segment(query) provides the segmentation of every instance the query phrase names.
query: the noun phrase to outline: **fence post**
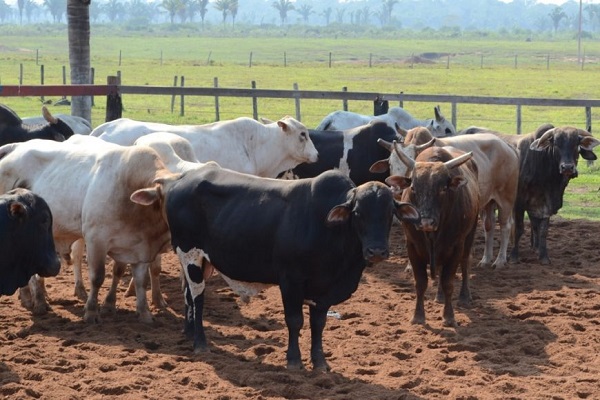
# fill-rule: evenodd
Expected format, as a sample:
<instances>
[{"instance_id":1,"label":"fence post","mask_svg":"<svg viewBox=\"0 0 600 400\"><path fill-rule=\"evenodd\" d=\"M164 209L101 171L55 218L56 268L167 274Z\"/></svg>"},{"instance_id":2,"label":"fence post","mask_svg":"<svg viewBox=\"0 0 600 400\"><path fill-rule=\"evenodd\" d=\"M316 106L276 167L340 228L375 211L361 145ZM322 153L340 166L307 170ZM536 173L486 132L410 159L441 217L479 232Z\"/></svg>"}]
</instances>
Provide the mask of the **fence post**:
<instances>
[{"instance_id":1,"label":"fence post","mask_svg":"<svg viewBox=\"0 0 600 400\"><path fill-rule=\"evenodd\" d=\"M448 55L447 58L447 62L446 69L449 69L450 59L450 55Z\"/></svg>"},{"instance_id":2,"label":"fence post","mask_svg":"<svg viewBox=\"0 0 600 400\"><path fill-rule=\"evenodd\" d=\"M175 96L173 93L171 100L171 113L173 113L174 112ZM174 81L173 86L176 87L178 83L178 76L174 76Z\"/></svg>"},{"instance_id":3,"label":"fence post","mask_svg":"<svg viewBox=\"0 0 600 400\"><path fill-rule=\"evenodd\" d=\"M403 105L403 101L402 96L403 92L402 90L399 94L399 107L404 108Z\"/></svg>"},{"instance_id":4,"label":"fence post","mask_svg":"<svg viewBox=\"0 0 600 400\"><path fill-rule=\"evenodd\" d=\"M255 94L253 94L252 99L253 115L254 119L258 121L258 109L257 98ZM256 89L256 82L252 80L251 85L252 89Z\"/></svg>"},{"instance_id":5,"label":"fence post","mask_svg":"<svg viewBox=\"0 0 600 400\"><path fill-rule=\"evenodd\" d=\"M378 96L377 96L374 101L374 116L382 115L387 114L387 113L389 109L389 102L386 100L384 100Z\"/></svg>"},{"instance_id":6,"label":"fence post","mask_svg":"<svg viewBox=\"0 0 600 400\"><path fill-rule=\"evenodd\" d=\"M122 56L122 52L123 51L119 50L119 55L118 66L121 66Z\"/></svg>"},{"instance_id":7,"label":"fence post","mask_svg":"<svg viewBox=\"0 0 600 400\"><path fill-rule=\"evenodd\" d=\"M516 114L517 122L516 120L517 126L517 135L520 135L521 133L521 125L522 121L521 114L521 106L519 103L516 107Z\"/></svg>"},{"instance_id":8,"label":"fence post","mask_svg":"<svg viewBox=\"0 0 600 400\"><path fill-rule=\"evenodd\" d=\"M252 66L252 60L253 52L250 52L249 61L249 68L253 67Z\"/></svg>"},{"instance_id":9,"label":"fence post","mask_svg":"<svg viewBox=\"0 0 600 400\"><path fill-rule=\"evenodd\" d=\"M344 111L348 111L348 101L345 97L343 100L343 109ZM347 92L347 87L344 86L342 89L343 92Z\"/></svg>"},{"instance_id":10,"label":"fence post","mask_svg":"<svg viewBox=\"0 0 600 400\"><path fill-rule=\"evenodd\" d=\"M484 57L482 53L481 55L480 64L480 68L483 69L483 61Z\"/></svg>"},{"instance_id":11,"label":"fence post","mask_svg":"<svg viewBox=\"0 0 600 400\"><path fill-rule=\"evenodd\" d=\"M295 100L296 118L299 121L301 121L300 100L300 98L298 93L295 93L294 96ZM298 92L298 85L297 83L293 83L293 87L294 91Z\"/></svg>"},{"instance_id":12,"label":"fence post","mask_svg":"<svg viewBox=\"0 0 600 400\"><path fill-rule=\"evenodd\" d=\"M550 59L550 55L548 53L547 58L547 70L549 70Z\"/></svg>"},{"instance_id":13,"label":"fence post","mask_svg":"<svg viewBox=\"0 0 600 400\"><path fill-rule=\"evenodd\" d=\"M452 102L451 105L451 119L452 123L456 129L457 123L457 104L456 102Z\"/></svg>"},{"instance_id":14,"label":"fence post","mask_svg":"<svg viewBox=\"0 0 600 400\"><path fill-rule=\"evenodd\" d=\"M36 65L39 65L39 49L36 49Z\"/></svg>"},{"instance_id":15,"label":"fence post","mask_svg":"<svg viewBox=\"0 0 600 400\"><path fill-rule=\"evenodd\" d=\"M210 60L212 52L213 51L209 51L209 53L207 59L207 63L205 64L210 65Z\"/></svg>"},{"instance_id":16,"label":"fence post","mask_svg":"<svg viewBox=\"0 0 600 400\"><path fill-rule=\"evenodd\" d=\"M184 95L182 92L180 99L180 116L184 116L185 103L184 100ZM180 79L181 87L184 87L184 83L185 79L184 76L181 76L181 81Z\"/></svg>"},{"instance_id":17,"label":"fence post","mask_svg":"<svg viewBox=\"0 0 600 400\"><path fill-rule=\"evenodd\" d=\"M332 62L332 52L329 52L329 68L331 68Z\"/></svg>"},{"instance_id":18,"label":"fence post","mask_svg":"<svg viewBox=\"0 0 600 400\"><path fill-rule=\"evenodd\" d=\"M216 95L215 98L215 120L218 121L220 120L219 99L219 96ZM218 78L216 77L214 77L213 82L214 87L217 88L218 88Z\"/></svg>"},{"instance_id":19,"label":"fence post","mask_svg":"<svg viewBox=\"0 0 600 400\"><path fill-rule=\"evenodd\" d=\"M515 54L514 61L514 68L516 69L518 65L518 56L519 55Z\"/></svg>"},{"instance_id":20,"label":"fence post","mask_svg":"<svg viewBox=\"0 0 600 400\"><path fill-rule=\"evenodd\" d=\"M369 56L369 68L373 67L372 66L372 53L370 53Z\"/></svg>"},{"instance_id":21,"label":"fence post","mask_svg":"<svg viewBox=\"0 0 600 400\"><path fill-rule=\"evenodd\" d=\"M118 85L120 85L120 80L118 76L107 76L107 85L117 85L116 90L110 92L107 96L106 116L105 120L106 122L110 121L115 120L122 117L122 101L121 96L119 92Z\"/></svg>"},{"instance_id":22,"label":"fence post","mask_svg":"<svg viewBox=\"0 0 600 400\"><path fill-rule=\"evenodd\" d=\"M66 85L66 66L63 65L62 68L62 77L63 85ZM63 94L62 99L66 99L66 95L65 97Z\"/></svg>"},{"instance_id":23,"label":"fence post","mask_svg":"<svg viewBox=\"0 0 600 400\"><path fill-rule=\"evenodd\" d=\"M161 50L160 53L160 66L164 65L163 64L163 50Z\"/></svg>"},{"instance_id":24,"label":"fence post","mask_svg":"<svg viewBox=\"0 0 600 400\"><path fill-rule=\"evenodd\" d=\"M19 80L19 85L23 85L23 73L24 73L23 69L23 65L24 64L20 63L20 67Z\"/></svg>"},{"instance_id":25,"label":"fence post","mask_svg":"<svg viewBox=\"0 0 600 400\"><path fill-rule=\"evenodd\" d=\"M44 64L40 65L40 84L43 85L44 85ZM42 95L41 98L42 103L44 103L45 99L44 95L43 97Z\"/></svg>"},{"instance_id":26,"label":"fence post","mask_svg":"<svg viewBox=\"0 0 600 400\"><path fill-rule=\"evenodd\" d=\"M287 67L287 55L285 51L284 54L284 67Z\"/></svg>"},{"instance_id":27,"label":"fence post","mask_svg":"<svg viewBox=\"0 0 600 400\"><path fill-rule=\"evenodd\" d=\"M90 83L93 85L95 82L95 68L93 67L91 67L90 74ZM96 105L95 104L94 96L90 96L91 98L91 105L92 107Z\"/></svg>"},{"instance_id":28,"label":"fence post","mask_svg":"<svg viewBox=\"0 0 600 400\"><path fill-rule=\"evenodd\" d=\"M592 113L590 105L585 107L586 121L586 128L588 132L592 133Z\"/></svg>"}]
</instances>

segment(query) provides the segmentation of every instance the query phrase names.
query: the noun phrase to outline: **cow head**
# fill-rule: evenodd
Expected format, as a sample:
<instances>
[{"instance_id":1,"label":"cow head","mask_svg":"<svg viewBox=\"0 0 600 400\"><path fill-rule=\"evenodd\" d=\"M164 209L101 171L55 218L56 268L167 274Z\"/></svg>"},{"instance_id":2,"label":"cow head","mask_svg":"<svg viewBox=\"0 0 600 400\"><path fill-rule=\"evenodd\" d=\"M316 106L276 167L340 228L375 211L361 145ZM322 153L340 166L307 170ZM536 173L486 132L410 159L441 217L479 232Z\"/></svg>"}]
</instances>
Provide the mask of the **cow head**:
<instances>
[{"instance_id":1,"label":"cow head","mask_svg":"<svg viewBox=\"0 0 600 400\"><path fill-rule=\"evenodd\" d=\"M367 262L374 263L384 260L389 256L389 232L394 214L398 219L416 223L420 217L415 207L408 203L401 203L394 200L390 189L381 182L371 181L350 190L347 194L347 201L332 208L327 215L326 222L328 226L333 226L346 223L350 223L353 229L359 237L362 244L363 256Z\"/></svg>"},{"instance_id":2,"label":"cow head","mask_svg":"<svg viewBox=\"0 0 600 400\"><path fill-rule=\"evenodd\" d=\"M403 190L402 199L415 205L421 214L421 219L416 228L426 232L432 232L436 231L440 223L442 211L446 202L451 201L452 193L458 190L467 183L467 178L456 169L458 167L472 158L472 153L468 152L444 162L436 161L417 162L405 156L400 158L412 172L407 176L392 175L386 179L386 183L397 190Z\"/></svg>"},{"instance_id":3,"label":"cow head","mask_svg":"<svg viewBox=\"0 0 600 400\"><path fill-rule=\"evenodd\" d=\"M429 120L427 127L435 137L440 137L451 136L456 135L456 129L453 124L444 117L440 110L439 105L434 107L435 118Z\"/></svg>"},{"instance_id":4,"label":"cow head","mask_svg":"<svg viewBox=\"0 0 600 400\"><path fill-rule=\"evenodd\" d=\"M74 133L70 126L60 119L53 116L52 115L46 106L42 106L42 114L44 118L49 124L52 130L51 133L52 136L51 139L57 141L63 141L71 137Z\"/></svg>"},{"instance_id":5,"label":"cow head","mask_svg":"<svg viewBox=\"0 0 600 400\"><path fill-rule=\"evenodd\" d=\"M284 135L287 135L286 145L291 146L290 150L290 154L293 154L299 163L305 162L310 163L316 162L318 159L318 152L310 138L308 128L300 122L290 116L286 116L275 123Z\"/></svg>"},{"instance_id":6,"label":"cow head","mask_svg":"<svg viewBox=\"0 0 600 400\"><path fill-rule=\"evenodd\" d=\"M26 189L18 188L10 191L0 197L0 203L2 203L2 232L0 232L0 241L4 250L10 250L2 256L9 265L2 265L2 272L9 276L3 276L0 285L0 295L11 295L20 287L25 286L33 275L38 274L43 277L56 276L60 270L60 261L57 256L52 233L52 215L49 207L43 199Z\"/></svg>"},{"instance_id":7,"label":"cow head","mask_svg":"<svg viewBox=\"0 0 600 400\"><path fill-rule=\"evenodd\" d=\"M574 178L578 176L577 164L579 153L585 160L594 160L597 158L593 152L593 148L598 145L600 141L592 136L585 130L567 126L563 127L552 128L547 130L531 143L530 149L536 151L547 151L555 159L558 164L558 172L566 178Z\"/></svg>"}]
</instances>

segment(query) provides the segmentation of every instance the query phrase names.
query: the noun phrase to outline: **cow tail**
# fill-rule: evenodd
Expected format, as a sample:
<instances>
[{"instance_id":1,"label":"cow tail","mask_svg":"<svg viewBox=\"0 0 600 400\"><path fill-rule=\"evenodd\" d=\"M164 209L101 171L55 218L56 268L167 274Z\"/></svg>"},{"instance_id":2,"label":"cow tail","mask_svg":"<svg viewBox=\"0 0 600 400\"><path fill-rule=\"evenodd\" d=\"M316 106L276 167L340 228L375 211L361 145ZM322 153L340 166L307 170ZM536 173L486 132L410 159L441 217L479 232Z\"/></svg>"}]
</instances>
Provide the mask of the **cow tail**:
<instances>
[{"instance_id":1,"label":"cow tail","mask_svg":"<svg viewBox=\"0 0 600 400\"><path fill-rule=\"evenodd\" d=\"M431 279L434 280L436 279L436 275L435 254L435 243L433 238L428 238L427 242L428 244L429 257L430 265L430 271Z\"/></svg>"}]
</instances>

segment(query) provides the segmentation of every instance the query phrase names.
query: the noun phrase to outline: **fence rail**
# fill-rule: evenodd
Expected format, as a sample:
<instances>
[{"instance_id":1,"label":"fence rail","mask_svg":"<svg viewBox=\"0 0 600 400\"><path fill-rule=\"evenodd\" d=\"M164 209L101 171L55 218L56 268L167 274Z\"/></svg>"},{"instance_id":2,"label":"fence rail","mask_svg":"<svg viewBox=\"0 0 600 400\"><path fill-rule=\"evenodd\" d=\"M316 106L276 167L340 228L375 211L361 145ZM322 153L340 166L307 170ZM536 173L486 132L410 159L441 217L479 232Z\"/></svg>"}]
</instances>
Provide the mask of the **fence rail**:
<instances>
[{"instance_id":1,"label":"fence rail","mask_svg":"<svg viewBox=\"0 0 600 400\"><path fill-rule=\"evenodd\" d=\"M251 98L253 102L253 110L254 118L258 119L257 98L283 98L296 100L296 118L301 121L300 99L342 100L342 109L347 110L348 100L361 101L397 101L401 107L404 101L436 103L450 103L452 107L452 123L457 127L457 104L477 104L511 106L516 106L516 133L521 134L521 106L570 107L585 108L586 122L586 128L591 131L592 127L592 107L600 107L600 99L558 99L499 97L443 95L433 95L398 93L352 92L345 90L339 91L289 90L257 89L254 82L252 88L193 87L175 86L132 86L115 84L116 77L109 77L107 85L8 85L0 86L0 97L7 96L16 96L20 97L31 96L107 96L107 102L117 99L120 103L120 94L187 96L203 96L215 98L216 121L220 119L218 97L232 97ZM109 116L107 112L107 120L114 119L114 113ZM107 103L107 110L115 108Z\"/></svg>"}]
</instances>

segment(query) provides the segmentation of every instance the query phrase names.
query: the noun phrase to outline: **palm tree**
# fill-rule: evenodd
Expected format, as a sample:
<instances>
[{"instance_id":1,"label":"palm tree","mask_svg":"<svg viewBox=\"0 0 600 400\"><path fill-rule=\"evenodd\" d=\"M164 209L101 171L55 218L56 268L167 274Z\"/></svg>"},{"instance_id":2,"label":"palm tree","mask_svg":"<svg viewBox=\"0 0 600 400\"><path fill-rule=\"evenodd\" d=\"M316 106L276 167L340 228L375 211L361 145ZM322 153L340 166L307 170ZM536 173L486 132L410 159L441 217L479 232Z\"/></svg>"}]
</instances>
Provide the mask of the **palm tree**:
<instances>
[{"instance_id":1,"label":"palm tree","mask_svg":"<svg viewBox=\"0 0 600 400\"><path fill-rule=\"evenodd\" d=\"M322 13L321 15L325 18L326 24L327 25L331 24L330 23L331 15L333 11L334 10L330 7L327 7Z\"/></svg>"},{"instance_id":2,"label":"palm tree","mask_svg":"<svg viewBox=\"0 0 600 400\"><path fill-rule=\"evenodd\" d=\"M552 11L549 15L549 16L552 20L555 35L557 32L557 30L560 23L563 18L567 18L567 14L564 12L562 8L557 6Z\"/></svg>"},{"instance_id":3,"label":"palm tree","mask_svg":"<svg viewBox=\"0 0 600 400\"><path fill-rule=\"evenodd\" d=\"M66 0L44 0L43 3L48 10L52 16L55 23L60 23L65 12L67 8Z\"/></svg>"},{"instance_id":4,"label":"palm tree","mask_svg":"<svg viewBox=\"0 0 600 400\"><path fill-rule=\"evenodd\" d=\"M305 24L308 24L309 16L314 13L313 8L311 5L306 4L302 4L296 11L299 15L300 14Z\"/></svg>"},{"instance_id":5,"label":"palm tree","mask_svg":"<svg viewBox=\"0 0 600 400\"><path fill-rule=\"evenodd\" d=\"M182 4L181 0L162 0L160 7L164 9L169 15L171 25L174 25L174 20L179 11L182 6Z\"/></svg>"},{"instance_id":6,"label":"palm tree","mask_svg":"<svg viewBox=\"0 0 600 400\"><path fill-rule=\"evenodd\" d=\"M388 25L391 19L391 15L393 10L393 8L398 2L398 0L383 0L383 8L381 16L383 17L382 24L383 26Z\"/></svg>"},{"instance_id":7,"label":"palm tree","mask_svg":"<svg viewBox=\"0 0 600 400\"><path fill-rule=\"evenodd\" d=\"M17 0L17 5L18 7L20 24L22 25L23 13L25 6L25 4L26 0Z\"/></svg>"},{"instance_id":8,"label":"palm tree","mask_svg":"<svg viewBox=\"0 0 600 400\"><path fill-rule=\"evenodd\" d=\"M69 56L71 80L72 84L90 84L90 34L89 11L90 0L68 0L66 10L67 10L68 28ZM71 114L77 116L81 117L91 122L91 96L73 96L71 106Z\"/></svg>"},{"instance_id":9,"label":"palm tree","mask_svg":"<svg viewBox=\"0 0 600 400\"><path fill-rule=\"evenodd\" d=\"M202 29L204 29L204 25L205 17L207 13L209 0L198 0L198 7L201 18L202 24Z\"/></svg>"},{"instance_id":10,"label":"palm tree","mask_svg":"<svg viewBox=\"0 0 600 400\"><path fill-rule=\"evenodd\" d=\"M235 27L235 19L238 12L239 5L238 0L230 0L229 9L230 12L232 17L232 29L236 28Z\"/></svg>"},{"instance_id":11,"label":"palm tree","mask_svg":"<svg viewBox=\"0 0 600 400\"><path fill-rule=\"evenodd\" d=\"M112 23L118 19L123 17L123 13L124 9L123 4L118 0L108 0L108 2L104 4L103 8L104 12L108 19Z\"/></svg>"},{"instance_id":12,"label":"palm tree","mask_svg":"<svg viewBox=\"0 0 600 400\"><path fill-rule=\"evenodd\" d=\"M4 21L10 17L11 11L12 11L10 6L4 1L6 0L0 0L0 21Z\"/></svg>"},{"instance_id":13,"label":"palm tree","mask_svg":"<svg viewBox=\"0 0 600 400\"><path fill-rule=\"evenodd\" d=\"M282 27L287 19L287 15L289 11L291 11L295 9L293 3L289 0L277 0L272 3L273 7L278 10L281 22Z\"/></svg>"},{"instance_id":14,"label":"palm tree","mask_svg":"<svg viewBox=\"0 0 600 400\"><path fill-rule=\"evenodd\" d=\"M215 8L222 13L223 21L223 25L225 25L226 18L229 11L230 4L230 0L216 0L214 4Z\"/></svg>"}]
</instances>

